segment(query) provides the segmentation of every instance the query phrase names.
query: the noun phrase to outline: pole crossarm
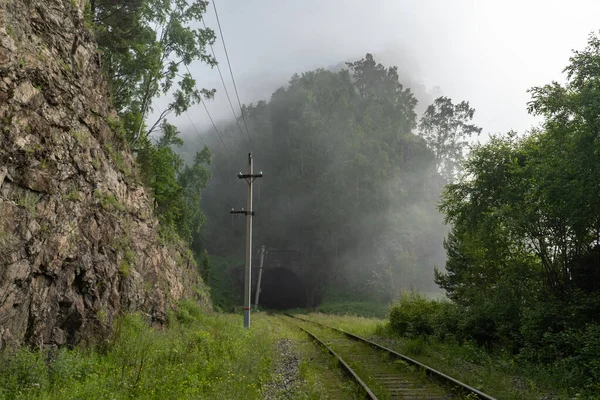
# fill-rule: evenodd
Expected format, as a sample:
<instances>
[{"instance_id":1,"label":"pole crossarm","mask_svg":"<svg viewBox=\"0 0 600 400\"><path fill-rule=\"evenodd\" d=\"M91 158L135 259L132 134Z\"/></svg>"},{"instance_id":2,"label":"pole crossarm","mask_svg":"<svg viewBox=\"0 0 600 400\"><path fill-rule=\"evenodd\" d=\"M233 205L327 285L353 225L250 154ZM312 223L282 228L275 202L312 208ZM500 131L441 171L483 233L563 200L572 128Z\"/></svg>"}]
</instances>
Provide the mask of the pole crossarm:
<instances>
[{"instance_id":1,"label":"pole crossarm","mask_svg":"<svg viewBox=\"0 0 600 400\"><path fill-rule=\"evenodd\" d=\"M239 179L244 179L246 180L248 184L252 183L255 179L264 177L262 171L257 174L242 174L240 171L237 175Z\"/></svg>"},{"instance_id":2,"label":"pole crossarm","mask_svg":"<svg viewBox=\"0 0 600 400\"><path fill-rule=\"evenodd\" d=\"M231 210L230 213L233 214L239 214L250 215L254 216L255 214L255 212L253 211L248 211L240 210L242 211L235 210Z\"/></svg>"}]
</instances>

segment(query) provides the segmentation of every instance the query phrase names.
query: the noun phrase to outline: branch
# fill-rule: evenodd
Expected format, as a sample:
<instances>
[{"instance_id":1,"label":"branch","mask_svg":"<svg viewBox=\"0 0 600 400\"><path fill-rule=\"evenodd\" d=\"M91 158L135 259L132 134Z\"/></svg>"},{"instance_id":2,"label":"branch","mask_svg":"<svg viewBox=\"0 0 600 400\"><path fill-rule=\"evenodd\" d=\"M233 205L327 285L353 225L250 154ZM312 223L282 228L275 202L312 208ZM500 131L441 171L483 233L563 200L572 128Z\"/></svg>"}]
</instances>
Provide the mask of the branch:
<instances>
[{"instance_id":1,"label":"branch","mask_svg":"<svg viewBox=\"0 0 600 400\"><path fill-rule=\"evenodd\" d=\"M168 108L163 111L155 122L149 130L148 129L147 135L149 135L155 130L157 126L168 114L172 112L172 108Z\"/></svg>"}]
</instances>

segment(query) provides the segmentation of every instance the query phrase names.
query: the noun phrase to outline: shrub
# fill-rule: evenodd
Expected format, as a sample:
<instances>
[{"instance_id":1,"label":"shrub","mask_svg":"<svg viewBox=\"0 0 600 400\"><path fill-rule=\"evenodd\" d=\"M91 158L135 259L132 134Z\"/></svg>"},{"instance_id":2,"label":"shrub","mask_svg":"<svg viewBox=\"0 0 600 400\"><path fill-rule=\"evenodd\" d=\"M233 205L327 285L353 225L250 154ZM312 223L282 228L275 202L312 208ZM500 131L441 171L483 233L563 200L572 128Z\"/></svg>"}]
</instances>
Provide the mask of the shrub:
<instances>
[{"instance_id":1,"label":"shrub","mask_svg":"<svg viewBox=\"0 0 600 400\"><path fill-rule=\"evenodd\" d=\"M436 321L439 321L438 316L443 306L441 302L428 299L424 296L416 292L403 292L399 301L391 307L389 317L390 325L395 332L401 335L412 337L432 335L436 329Z\"/></svg>"}]
</instances>

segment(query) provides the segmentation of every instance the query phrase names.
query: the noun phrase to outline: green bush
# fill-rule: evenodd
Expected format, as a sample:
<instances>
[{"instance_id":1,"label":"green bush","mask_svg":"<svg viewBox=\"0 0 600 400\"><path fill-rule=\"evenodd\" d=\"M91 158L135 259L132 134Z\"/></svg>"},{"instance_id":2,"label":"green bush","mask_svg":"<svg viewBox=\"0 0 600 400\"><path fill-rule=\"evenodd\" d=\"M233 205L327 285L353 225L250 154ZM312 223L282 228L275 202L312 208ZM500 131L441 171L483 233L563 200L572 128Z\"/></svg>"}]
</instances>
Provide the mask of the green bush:
<instances>
[{"instance_id":1,"label":"green bush","mask_svg":"<svg viewBox=\"0 0 600 400\"><path fill-rule=\"evenodd\" d=\"M563 378L568 386L572 388L580 388L587 394L600 393L600 325L589 324L582 328L571 328L559 331L550 331L540 335L539 340L534 343L527 343L519 355L520 359L542 365L547 365L563 371Z\"/></svg>"},{"instance_id":2,"label":"green bush","mask_svg":"<svg viewBox=\"0 0 600 400\"><path fill-rule=\"evenodd\" d=\"M203 313L201 308L195 301L191 300L184 300L179 302L175 314L176 320L181 323L186 324L190 324L199 319Z\"/></svg>"},{"instance_id":3,"label":"green bush","mask_svg":"<svg viewBox=\"0 0 600 400\"><path fill-rule=\"evenodd\" d=\"M410 292L403 292L400 299L391 307L389 315L390 326L397 334L412 337L432 335L436 332L436 323L440 321L439 316L444 305L442 302L429 299L416 292L412 291Z\"/></svg>"}]
</instances>

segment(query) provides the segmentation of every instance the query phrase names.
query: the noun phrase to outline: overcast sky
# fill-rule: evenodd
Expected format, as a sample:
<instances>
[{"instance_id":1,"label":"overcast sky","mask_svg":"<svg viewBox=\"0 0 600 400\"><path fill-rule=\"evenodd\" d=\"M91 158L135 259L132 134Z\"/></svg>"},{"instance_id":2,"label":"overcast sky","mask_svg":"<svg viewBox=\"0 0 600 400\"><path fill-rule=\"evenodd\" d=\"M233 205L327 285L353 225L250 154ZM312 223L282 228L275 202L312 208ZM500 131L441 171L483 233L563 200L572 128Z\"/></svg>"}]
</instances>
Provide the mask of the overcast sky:
<instances>
[{"instance_id":1,"label":"overcast sky","mask_svg":"<svg viewBox=\"0 0 600 400\"><path fill-rule=\"evenodd\" d=\"M527 88L563 79L562 69L567 65L572 49L584 49L589 32L600 30L600 0L575 0L565 1L543 0L301 0L216 0L220 21L242 103L248 103L268 98L274 90L288 81L291 75L319 67L325 68L362 58L368 51L386 66L396 65L409 86L413 86L423 103L443 94L457 101L468 100L476 110L476 122L487 133L505 132L511 129L523 132L537 122L526 113ZM218 89L216 99L208 103L209 110L218 121L230 118L231 113L216 70L194 63L192 71L200 86ZM209 126L208 118L201 106L195 106L190 114L200 129ZM218 36L215 50L227 83L231 85L221 40ZM204 21L218 33L214 11L211 3ZM190 123L185 116L174 121L184 131Z\"/></svg>"}]
</instances>

